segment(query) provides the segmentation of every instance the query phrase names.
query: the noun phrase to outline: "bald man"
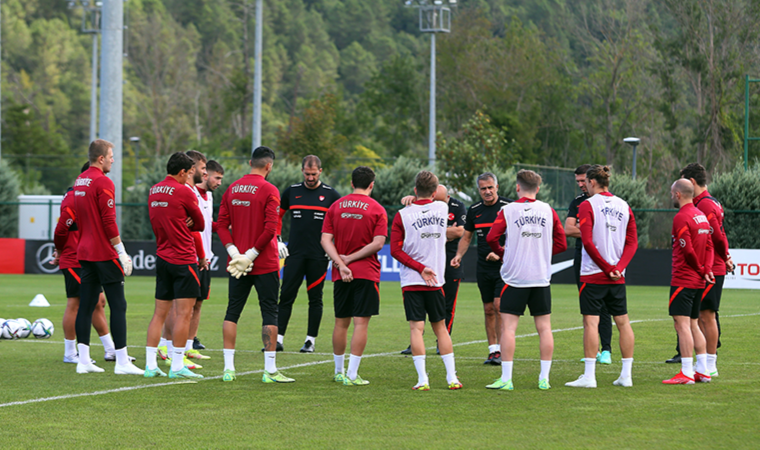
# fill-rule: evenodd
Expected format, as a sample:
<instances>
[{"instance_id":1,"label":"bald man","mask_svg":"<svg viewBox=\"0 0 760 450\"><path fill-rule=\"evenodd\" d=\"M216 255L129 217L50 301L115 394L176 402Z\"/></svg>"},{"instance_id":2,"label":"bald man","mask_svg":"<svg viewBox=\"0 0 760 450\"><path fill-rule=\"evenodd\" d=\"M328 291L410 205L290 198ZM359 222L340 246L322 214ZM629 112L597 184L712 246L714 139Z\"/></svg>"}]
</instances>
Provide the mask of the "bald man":
<instances>
[{"instance_id":1,"label":"bald man","mask_svg":"<svg viewBox=\"0 0 760 450\"><path fill-rule=\"evenodd\" d=\"M693 205L694 189L691 182L685 179L678 179L671 187L671 196L674 206L680 209L674 218L672 232L673 245L671 287L669 305L669 314L673 317L680 344L682 369L674 378L662 381L665 384L692 384L711 381L707 366L706 341L698 323L700 309L701 295L707 283L714 283L715 279L712 270L714 254L709 222L705 214ZM696 353L697 365L693 366L692 353Z\"/></svg>"}]
</instances>

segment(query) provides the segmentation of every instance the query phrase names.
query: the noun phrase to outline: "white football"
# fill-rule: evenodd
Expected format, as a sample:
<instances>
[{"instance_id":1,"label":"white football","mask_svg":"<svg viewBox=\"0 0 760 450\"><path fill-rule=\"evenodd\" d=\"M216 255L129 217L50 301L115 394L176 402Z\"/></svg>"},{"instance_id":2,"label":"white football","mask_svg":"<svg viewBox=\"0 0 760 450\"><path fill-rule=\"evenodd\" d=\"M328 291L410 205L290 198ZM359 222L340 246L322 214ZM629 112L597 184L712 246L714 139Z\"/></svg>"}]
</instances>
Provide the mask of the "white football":
<instances>
[{"instance_id":1,"label":"white football","mask_svg":"<svg viewBox=\"0 0 760 450\"><path fill-rule=\"evenodd\" d=\"M13 319L8 319L3 323L2 328L2 335L4 339L18 339L18 331L22 326L17 320Z\"/></svg>"},{"instance_id":2,"label":"white football","mask_svg":"<svg viewBox=\"0 0 760 450\"><path fill-rule=\"evenodd\" d=\"M17 338L21 339L26 338L31 334L31 323L27 319L23 318L19 318L15 320L20 324L20 328L17 332Z\"/></svg>"},{"instance_id":3,"label":"white football","mask_svg":"<svg viewBox=\"0 0 760 450\"><path fill-rule=\"evenodd\" d=\"M53 335L54 331L54 327L53 323L49 320L44 318L40 318L33 323L31 327L31 331L35 338L41 339L45 339L49 338Z\"/></svg>"},{"instance_id":4,"label":"white football","mask_svg":"<svg viewBox=\"0 0 760 450\"><path fill-rule=\"evenodd\" d=\"M2 331L5 320L6 319L0 318L0 339L7 339Z\"/></svg>"}]
</instances>

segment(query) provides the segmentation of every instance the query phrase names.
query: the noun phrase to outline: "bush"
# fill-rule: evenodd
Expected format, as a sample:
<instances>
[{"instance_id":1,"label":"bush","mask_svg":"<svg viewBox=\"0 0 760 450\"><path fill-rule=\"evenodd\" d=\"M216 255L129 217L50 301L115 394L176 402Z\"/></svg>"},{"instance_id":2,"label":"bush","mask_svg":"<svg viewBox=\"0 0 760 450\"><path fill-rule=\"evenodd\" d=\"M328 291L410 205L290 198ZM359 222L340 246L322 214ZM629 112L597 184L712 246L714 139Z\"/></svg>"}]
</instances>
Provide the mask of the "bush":
<instances>
[{"instance_id":1,"label":"bush","mask_svg":"<svg viewBox=\"0 0 760 450\"><path fill-rule=\"evenodd\" d=\"M731 248L748 249L760 249L760 214L756 213L760 211L760 165L756 163L746 172L741 165L737 165L732 171L716 175L709 187L710 194L722 203L725 213L724 225ZM739 211L753 211L752 213Z\"/></svg>"},{"instance_id":2,"label":"bush","mask_svg":"<svg viewBox=\"0 0 760 450\"><path fill-rule=\"evenodd\" d=\"M0 163L0 201L5 202L18 202L19 188L20 182L18 176L3 159ZM19 205L0 205L0 217L3 217L0 221L0 237L9 238L18 238L18 215Z\"/></svg>"}]
</instances>

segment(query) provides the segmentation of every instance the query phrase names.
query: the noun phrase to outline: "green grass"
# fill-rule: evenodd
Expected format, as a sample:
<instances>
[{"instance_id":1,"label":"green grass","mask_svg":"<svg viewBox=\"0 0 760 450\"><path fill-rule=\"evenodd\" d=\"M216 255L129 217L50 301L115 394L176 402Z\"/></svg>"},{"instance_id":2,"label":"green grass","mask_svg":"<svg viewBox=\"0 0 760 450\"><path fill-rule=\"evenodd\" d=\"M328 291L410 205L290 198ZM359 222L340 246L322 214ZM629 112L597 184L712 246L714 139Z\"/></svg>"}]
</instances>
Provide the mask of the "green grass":
<instances>
[{"instance_id":1,"label":"green grass","mask_svg":"<svg viewBox=\"0 0 760 450\"><path fill-rule=\"evenodd\" d=\"M563 385L583 372L581 319L575 286L553 285L555 349L550 392L537 390L538 342L530 316L524 317L518 330L513 392L492 392L483 388L500 375L500 368L481 364L487 353L481 303L474 283L462 284L453 334L458 374L465 387L459 391L447 391L442 361L435 356L433 332L426 332L431 392L412 392L417 377L411 359L397 354L409 344L398 282L381 284L381 315L371 320L367 347L359 374L372 382L368 387L340 387L331 381L333 369L330 339L332 328L332 284L326 286L324 319L314 355L298 354L306 329L305 288L297 301L285 344L286 352L277 355L278 368L298 381L289 385L266 385L260 382L263 357L260 351L260 314L254 297L240 320L236 362L238 381L223 384L218 377L188 385L112 374L112 363L103 363L105 374L77 375L72 365L62 363L63 335L60 325L64 305L62 276L0 276L0 317L50 318L56 325L56 334L49 340L0 341L0 404L136 387L147 388L0 407L0 441L19 447L94 448L116 447L225 448L434 448L644 448L757 448L760 437L758 322L757 291L725 290L722 309L723 343L719 361L720 377L709 385L665 386L660 381L675 374L679 368L662 362L673 355L675 335L667 311L668 288L632 287L628 289L630 317L637 337L632 389L611 386L621 370L616 330L613 334L613 365L597 367L598 390L570 389ZM130 353L144 366L145 332L153 310L153 278L135 277L126 280ZM210 377L222 376L221 324L226 306L226 281L213 279L211 299L204 304L200 335L211 357L198 372ZM51 303L51 308L26 307L36 293L43 293ZM102 359L102 347L93 346L93 357Z\"/></svg>"}]
</instances>

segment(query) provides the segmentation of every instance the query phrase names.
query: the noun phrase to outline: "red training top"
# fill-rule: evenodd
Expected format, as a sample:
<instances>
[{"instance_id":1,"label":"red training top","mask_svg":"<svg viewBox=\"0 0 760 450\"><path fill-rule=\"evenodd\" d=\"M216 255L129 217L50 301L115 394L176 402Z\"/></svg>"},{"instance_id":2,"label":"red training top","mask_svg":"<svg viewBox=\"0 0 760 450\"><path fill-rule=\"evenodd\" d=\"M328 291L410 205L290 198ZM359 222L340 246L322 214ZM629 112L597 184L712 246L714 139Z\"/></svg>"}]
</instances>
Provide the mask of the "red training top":
<instances>
[{"instance_id":1,"label":"red training top","mask_svg":"<svg viewBox=\"0 0 760 450\"><path fill-rule=\"evenodd\" d=\"M694 205L705 214L710 225L712 241L714 249L714 261L712 271L715 276L725 276L727 271L726 264L729 254L729 245L723 224L724 218L724 212L722 206L716 199L712 198L706 189L702 194L696 196L693 200Z\"/></svg>"},{"instance_id":2,"label":"red training top","mask_svg":"<svg viewBox=\"0 0 760 450\"><path fill-rule=\"evenodd\" d=\"M372 242L375 236L387 237L387 216L383 207L376 201L367 195L359 194L348 194L332 204L328 211L323 224L322 232L333 235L336 249L339 255L349 255L358 251ZM380 282L380 263L376 253L368 257L351 263L348 267L352 271L354 279L364 279L376 282ZM342 280L339 271L333 264L332 281Z\"/></svg>"},{"instance_id":3,"label":"red training top","mask_svg":"<svg viewBox=\"0 0 760 450\"><path fill-rule=\"evenodd\" d=\"M263 176L255 174L247 174L234 183L224 192L221 202L218 219L217 233L224 245L234 244L242 254L254 246L260 253L254 262L250 275L258 275L279 271L279 254L275 237L279 220L279 210L280 200L278 188L265 180Z\"/></svg>"},{"instance_id":4,"label":"red training top","mask_svg":"<svg viewBox=\"0 0 760 450\"><path fill-rule=\"evenodd\" d=\"M151 187L148 199L150 220L157 244L157 256L170 264L179 265L196 264L197 260L194 238L192 231L202 231L206 225L197 203L197 199L193 192L184 185L178 182L171 176L167 176L164 180ZM192 230L187 226L186 220L189 216L193 222Z\"/></svg>"},{"instance_id":5,"label":"red training top","mask_svg":"<svg viewBox=\"0 0 760 450\"><path fill-rule=\"evenodd\" d=\"M109 240L119 236L119 231L116 222L114 184L103 172L100 168L90 167L77 178L74 185L75 207L75 212L80 233L80 239L77 251L77 259L81 261L105 261L117 259L118 255Z\"/></svg>"},{"instance_id":6,"label":"red training top","mask_svg":"<svg viewBox=\"0 0 760 450\"><path fill-rule=\"evenodd\" d=\"M69 189L64 196L60 208L60 217L56 226L54 234L54 243L59 255L59 266L61 270L81 267L77 258L77 249L79 242L79 232L76 223L75 202L73 189Z\"/></svg>"},{"instance_id":7,"label":"red training top","mask_svg":"<svg viewBox=\"0 0 760 450\"><path fill-rule=\"evenodd\" d=\"M596 284L625 284L625 276L614 282L608 274L618 269L622 274L633 257L638 247L638 240L635 219L632 211L629 206L629 220L627 225L625 242L619 262L614 266L610 265L600 254L593 241L594 216L591 204L587 200L580 204L578 212L578 219L583 247L594 262L603 272L591 275L581 276L579 280L583 283ZM613 196L608 192L602 192L596 195Z\"/></svg>"},{"instance_id":8,"label":"red training top","mask_svg":"<svg viewBox=\"0 0 760 450\"><path fill-rule=\"evenodd\" d=\"M672 268L671 285L691 289L703 289L705 285L704 275L711 272L713 264L713 246L710 234L710 226L708 220L704 214L692 204L682 206L674 218L672 232Z\"/></svg>"}]
</instances>

